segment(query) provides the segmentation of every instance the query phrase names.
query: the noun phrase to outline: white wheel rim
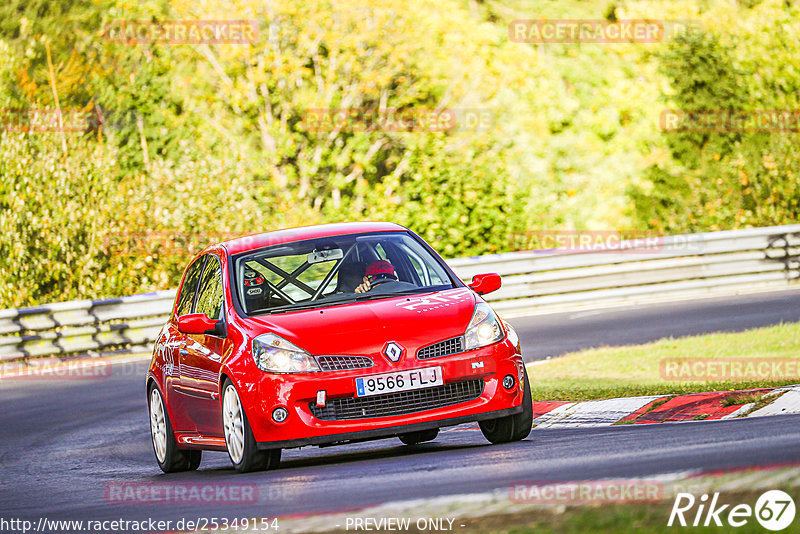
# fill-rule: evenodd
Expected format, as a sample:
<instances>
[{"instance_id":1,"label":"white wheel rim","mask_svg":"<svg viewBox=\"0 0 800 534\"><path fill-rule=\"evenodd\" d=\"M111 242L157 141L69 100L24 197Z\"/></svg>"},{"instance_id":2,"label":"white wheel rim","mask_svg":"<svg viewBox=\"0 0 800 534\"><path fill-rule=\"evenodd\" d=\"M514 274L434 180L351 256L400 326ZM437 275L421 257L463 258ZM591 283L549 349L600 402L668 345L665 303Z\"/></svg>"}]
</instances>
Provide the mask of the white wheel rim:
<instances>
[{"instance_id":1,"label":"white wheel rim","mask_svg":"<svg viewBox=\"0 0 800 534\"><path fill-rule=\"evenodd\" d=\"M223 402L223 418L225 438L227 447L232 460L236 465L240 462L242 458L244 446L244 419L241 404L237 393L233 385L229 384L225 390Z\"/></svg>"},{"instance_id":2,"label":"white wheel rim","mask_svg":"<svg viewBox=\"0 0 800 534\"><path fill-rule=\"evenodd\" d=\"M151 431L155 454L159 462L163 463L166 457L167 439L165 412L160 393L155 387L151 392L150 405L150 421Z\"/></svg>"}]
</instances>

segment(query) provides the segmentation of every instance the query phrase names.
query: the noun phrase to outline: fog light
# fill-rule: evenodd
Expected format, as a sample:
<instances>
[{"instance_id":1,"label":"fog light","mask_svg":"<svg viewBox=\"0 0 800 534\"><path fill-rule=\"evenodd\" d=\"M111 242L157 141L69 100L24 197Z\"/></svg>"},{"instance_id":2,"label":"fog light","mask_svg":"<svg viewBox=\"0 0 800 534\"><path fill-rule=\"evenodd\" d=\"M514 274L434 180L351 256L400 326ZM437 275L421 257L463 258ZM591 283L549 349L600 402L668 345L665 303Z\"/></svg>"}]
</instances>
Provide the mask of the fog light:
<instances>
[{"instance_id":1,"label":"fog light","mask_svg":"<svg viewBox=\"0 0 800 534\"><path fill-rule=\"evenodd\" d=\"M285 421L288 416L288 412L284 407L280 407L273 410L272 417L274 421L279 423Z\"/></svg>"},{"instance_id":2,"label":"fog light","mask_svg":"<svg viewBox=\"0 0 800 534\"><path fill-rule=\"evenodd\" d=\"M516 381L513 375L506 375L503 379L502 384L504 388L509 390L513 388L515 384Z\"/></svg>"}]
</instances>

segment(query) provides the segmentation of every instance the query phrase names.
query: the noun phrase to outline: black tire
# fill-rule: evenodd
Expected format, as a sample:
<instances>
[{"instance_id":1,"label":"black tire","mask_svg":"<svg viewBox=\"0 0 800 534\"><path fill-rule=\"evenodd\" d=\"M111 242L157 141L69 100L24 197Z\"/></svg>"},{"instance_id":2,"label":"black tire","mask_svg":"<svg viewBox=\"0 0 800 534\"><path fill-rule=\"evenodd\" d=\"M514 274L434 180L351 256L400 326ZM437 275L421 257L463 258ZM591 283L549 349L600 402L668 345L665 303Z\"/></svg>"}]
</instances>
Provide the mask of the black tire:
<instances>
[{"instance_id":1,"label":"black tire","mask_svg":"<svg viewBox=\"0 0 800 534\"><path fill-rule=\"evenodd\" d=\"M524 382L523 391L523 412L514 416L514 422L515 432L512 441L520 441L526 439L530 434L532 429L533 415L532 395L529 381L526 369L523 366L523 378Z\"/></svg>"},{"instance_id":2,"label":"black tire","mask_svg":"<svg viewBox=\"0 0 800 534\"><path fill-rule=\"evenodd\" d=\"M188 466L187 470L196 470L199 468L202 458L202 450L188 450L183 452L188 453Z\"/></svg>"},{"instance_id":3,"label":"black tire","mask_svg":"<svg viewBox=\"0 0 800 534\"><path fill-rule=\"evenodd\" d=\"M532 402L532 397L527 373L524 369L523 376L524 383L523 390L523 402L522 400L523 411L518 414L511 415L499 418L479 422L480 429L487 440L494 444L504 443L523 440L530 434L532 426L533 415Z\"/></svg>"},{"instance_id":4,"label":"black tire","mask_svg":"<svg viewBox=\"0 0 800 534\"><path fill-rule=\"evenodd\" d=\"M202 450L183 450L178 448L173 429L162 395L155 383L151 382L148 391L148 408L150 415L151 443L158 465L163 472L167 473L196 470L200 465L202 458ZM154 422L152 401L160 402L162 411L165 434L165 448L163 460L159 458L159 454L156 448L156 435L153 428ZM157 395L158 399L154 399L153 395Z\"/></svg>"},{"instance_id":5,"label":"black tire","mask_svg":"<svg viewBox=\"0 0 800 534\"><path fill-rule=\"evenodd\" d=\"M434 429L426 430L406 433L398 436L401 441L406 445L413 445L434 440L438 435L440 429L436 428Z\"/></svg>"},{"instance_id":6,"label":"black tire","mask_svg":"<svg viewBox=\"0 0 800 534\"><path fill-rule=\"evenodd\" d=\"M232 394L227 388L232 387L240 406L243 425L244 438L241 456L237 461L231 453L230 446L228 451L229 457L235 470L240 473L272 469L276 468L280 465L281 449L259 450L245 412L238 398L238 393L230 380L225 380L222 389L223 394L222 397L221 408L224 413L225 407L225 398L226 394ZM225 414L222 413L223 421L225 421ZM227 432L226 434L226 444L227 442Z\"/></svg>"}]
</instances>

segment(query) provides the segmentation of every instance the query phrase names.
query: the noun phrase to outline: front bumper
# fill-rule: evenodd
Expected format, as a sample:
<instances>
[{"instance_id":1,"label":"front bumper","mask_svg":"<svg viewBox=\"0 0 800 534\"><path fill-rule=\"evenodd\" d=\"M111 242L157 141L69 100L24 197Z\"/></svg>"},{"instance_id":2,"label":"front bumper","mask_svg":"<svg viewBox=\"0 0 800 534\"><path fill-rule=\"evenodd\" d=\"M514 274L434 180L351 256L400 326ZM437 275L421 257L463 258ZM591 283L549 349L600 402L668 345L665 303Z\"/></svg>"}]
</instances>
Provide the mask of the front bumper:
<instances>
[{"instance_id":1,"label":"front bumper","mask_svg":"<svg viewBox=\"0 0 800 534\"><path fill-rule=\"evenodd\" d=\"M408 356L396 364L391 364L381 355L372 356L376 366L366 369L283 375L264 373L240 392L255 439L261 449L297 447L308 445L322 445L395 436L399 434L506 416L520 412L523 395L520 379L524 363L516 348L506 339L493 345L454 355L423 360ZM338 398L351 398L355 396L355 378L384 373L440 365L445 384L473 380L483 380L483 389L479 396L471 400L417 412L369 418L326 420L315 418L309 405L315 403L318 391L325 390L327 401ZM277 407L287 408L289 416L280 423L273 421L272 414ZM514 387L507 391L501 384L503 377L510 374L518 378Z\"/></svg>"},{"instance_id":2,"label":"front bumper","mask_svg":"<svg viewBox=\"0 0 800 534\"><path fill-rule=\"evenodd\" d=\"M257 442L258 449L292 448L313 445L331 445L341 443L348 443L393 437L406 433L426 430L497 418L516 414L523 411L523 406L519 406L498 411L427 422L352 432L343 434L338 434L299 439L292 439L274 442Z\"/></svg>"}]
</instances>

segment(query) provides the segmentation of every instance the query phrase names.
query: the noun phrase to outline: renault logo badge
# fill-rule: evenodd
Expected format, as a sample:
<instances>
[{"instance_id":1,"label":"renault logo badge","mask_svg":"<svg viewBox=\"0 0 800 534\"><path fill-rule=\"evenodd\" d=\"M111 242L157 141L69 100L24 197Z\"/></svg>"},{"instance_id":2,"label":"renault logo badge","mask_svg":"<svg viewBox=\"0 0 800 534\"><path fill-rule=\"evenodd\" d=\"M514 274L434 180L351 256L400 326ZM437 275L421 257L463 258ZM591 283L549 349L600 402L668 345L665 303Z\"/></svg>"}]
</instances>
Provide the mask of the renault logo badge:
<instances>
[{"instance_id":1,"label":"renault logo badge","mask_svg":"<svg viewBox=\"0 0 800 534\"><path fill-rule=\"evenodd\" d=\"M395 363L399 361L403 354L405 350L402 346L397 343L393 342L388 342L384 347L382 352L389 360Z\"/></svg>"}]
</instances>

